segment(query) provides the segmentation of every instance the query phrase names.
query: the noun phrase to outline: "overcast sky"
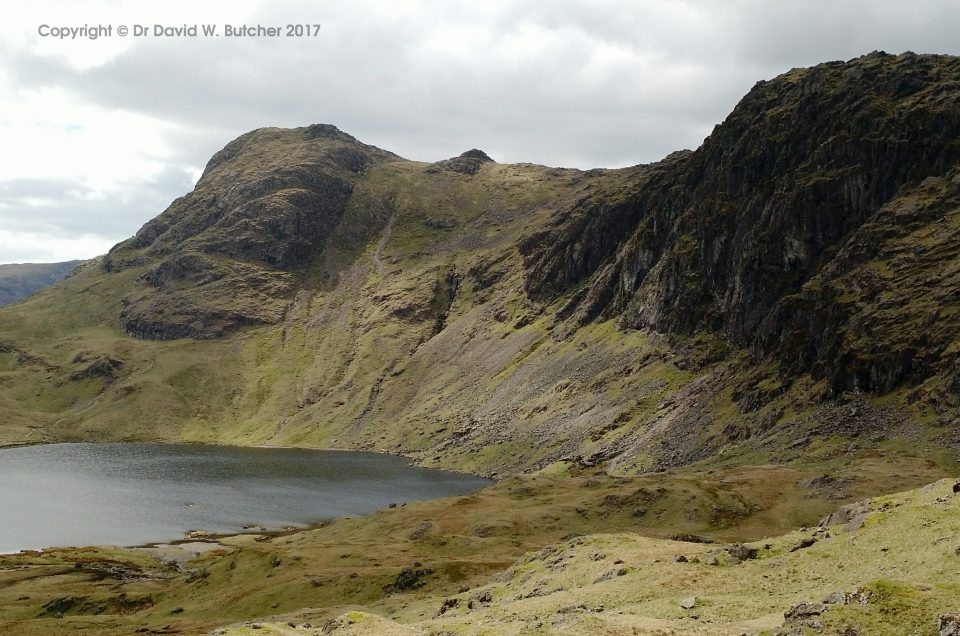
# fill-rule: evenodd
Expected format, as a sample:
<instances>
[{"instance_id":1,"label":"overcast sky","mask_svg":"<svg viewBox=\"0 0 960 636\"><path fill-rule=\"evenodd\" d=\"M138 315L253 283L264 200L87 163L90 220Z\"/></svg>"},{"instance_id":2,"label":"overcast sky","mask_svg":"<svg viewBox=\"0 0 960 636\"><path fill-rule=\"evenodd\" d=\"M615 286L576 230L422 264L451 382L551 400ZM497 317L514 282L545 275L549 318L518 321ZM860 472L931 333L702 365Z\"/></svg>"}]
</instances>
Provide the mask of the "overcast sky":
<instances>
[{"instance_id":1,"label":"overcast sky","mask_svg":"<svg viewBox=\"0 0 960 636\"><path fill-rule=\"evenodd\" d=\"M695 148L758 79L769 79L793 67L850 58L876 50L960 54L960 1L804 0L681 1L515 0L341 2L232 0L228 3L165 0L150 7L144 2L85 2L34 0L4 14L0 36L0 263L54 261L94 257L133 233L177 197L189 191L210 155L241 133L257 127L331 123L362 140L416 160L435 161L477 146L500 162L532 162L566 167L618 167L657 160L675 149ZM224 26L259 25L281 27L289 24L322 25L308 37L226 38ZM61 39L38 34L44 24L54 27L112 26L111 37ZM156 37L157 26L217 25L218 37ZM118 36L118 27L147 26L149 36Z\"/></svg>"}]
</instances>

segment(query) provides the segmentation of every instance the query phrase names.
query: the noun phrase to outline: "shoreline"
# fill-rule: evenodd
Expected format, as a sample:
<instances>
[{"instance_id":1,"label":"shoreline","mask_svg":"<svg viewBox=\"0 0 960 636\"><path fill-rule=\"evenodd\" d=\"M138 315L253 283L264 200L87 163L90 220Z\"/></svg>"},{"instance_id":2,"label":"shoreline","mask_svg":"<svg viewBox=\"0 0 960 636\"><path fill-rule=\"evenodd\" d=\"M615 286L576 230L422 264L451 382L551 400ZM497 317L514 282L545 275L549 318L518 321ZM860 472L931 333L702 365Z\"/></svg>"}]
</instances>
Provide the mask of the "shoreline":
<instances>
[{"instance_id":1,"label":"shoreline","mask_svg":"<svg viewBox=\"0 0 960 636\"><path fill-rule=\"evenodd\" d=\"M0 451L7 449L46 445L63 444L157 444L218 447L245 449L301 450L324 452L334 452L367 453L397 457L409 460L409 465L430 470L491 480L496 483L505 476L498 473L486 474L423 465L417 462L415 458L410 455L385 449L371 449L340 447L329 447L253 444L249 445L232 443L158 440L116 440L102 441L80 440L51 440L43 441L7 442L0 443Z\"/></svg>"},{"instance_id":2,"label":"shoreline","mask_svg":"<svg viewBox=\"0 0 960 636\"><path fill-rule=\"evenodd\" d=\"M46 546L41 548L25 548L15 551L0 552L0 557L11 556L20 556L32 553L43 554L47 552L62 550L101 549L135 550L137 551L170 547L174 548L187 544L202 544L219 545L225 548L232 547L222 544L222 540L240 537L255 537L276 538L313 530L319 529L340 519L351 519L367 515L357 515L336 518L314 522L300 527L289 526L277 529L260 526L250 526L250 531L230 532L215 532L200 530L190 530L186 534L197 532L197 536L185 536L181 538L129 545L102 544ZM367 513L374 514L383 508ZM398 502L397 508L406 504Z\"/></svg>"},{"instance_id":3,"label":"shoreline","mask_svg":"<svg viewBox=\"0 0 960 636\"><path fill-rule=\"evenodd\" d=\"M111 544L55 545L6 551L0 551L0 557L19 556L31 553L42 554L47 551L64 550L74 550L87 548L131 550L138 551L172 549L176 550L180 545L202 543L229 549L233 547L222 542L234 538L249 537L263 541L321 528L341 520L364 517L384 510L407 506L408 501L397 501L368 512L342 516L319 519L300 525L286 525L279 527L269 527L253 522L237 531L218 532L199 529L186 530L180 537L127 545ZM477 492L498 483L499 479L483 475L447 469L421 466L408 456L390 451L349 448L326 448L280 445L245 445L202 442L136 441L108 441L104 442L59 440L55 441L11 443L0 445L1 450L50 445L69 444L123 445L124 444L186 446L221 448L276 450L346 453L364 453L397 457L407 460L407 466L443 473L485 480L489 482L472 492ZM449 495L433 499L435 501L459 496ZM424 500L414 499L410 502Z\"/></svg>"}]
</instances>

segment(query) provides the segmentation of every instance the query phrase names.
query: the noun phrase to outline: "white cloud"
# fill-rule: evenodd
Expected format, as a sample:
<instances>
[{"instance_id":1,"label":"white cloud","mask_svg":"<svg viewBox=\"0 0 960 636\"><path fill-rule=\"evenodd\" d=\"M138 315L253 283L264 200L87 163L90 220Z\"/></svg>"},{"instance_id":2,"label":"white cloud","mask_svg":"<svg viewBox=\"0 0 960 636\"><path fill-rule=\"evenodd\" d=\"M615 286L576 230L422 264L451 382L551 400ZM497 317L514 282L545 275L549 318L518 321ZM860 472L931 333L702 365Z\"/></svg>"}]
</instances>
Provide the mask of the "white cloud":
<instances>
[{"instance_id":1,"label":"white cloud","mask_svg":"<svg viewBox=\"0 0 960 636\"><path fill-rule=\"evenodd\" d=\"M0 229L0 253L5 255L4 262L11 263L40 262L60 262L78 259L87 259L106 253L115 241L94 235L86 234L71 237L59 237L40 232L20 232Z\"/></svg>"},{"instance_id":2,"label":"white cloud","mask_svg":"<svg viewBox=\"0 0 960 636\"><path fill-rule=\"evenodd\" d=\"M43 179L75 179L95 190L115 190L121 184L145 181L163 170L172 153L163 138L164 130L169 126L153 118L125 111L108 109L80 99L66 90L54 87L17 91L6 87L4 99L0 103L0 135L7 151L0 154L0 181L27 177Z\"/></svg>"}]
</instances>

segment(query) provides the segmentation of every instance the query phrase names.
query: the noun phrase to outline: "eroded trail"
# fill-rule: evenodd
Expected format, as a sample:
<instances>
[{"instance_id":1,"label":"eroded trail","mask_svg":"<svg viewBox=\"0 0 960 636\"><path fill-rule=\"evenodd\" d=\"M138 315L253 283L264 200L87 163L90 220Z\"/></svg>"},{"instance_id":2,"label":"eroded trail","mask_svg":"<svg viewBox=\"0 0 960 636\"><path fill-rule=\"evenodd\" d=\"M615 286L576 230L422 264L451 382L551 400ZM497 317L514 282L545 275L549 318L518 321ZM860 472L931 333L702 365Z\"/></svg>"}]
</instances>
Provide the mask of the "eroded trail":
<instances>
[{"instance_id":1,"label":"eroded trail","mask_svg":"<svg viewBox=\"0 0 960 636\"><path fill-rule=\"evenodd\" d=\"M384 270L381 255L383 250L391 236L394 224L398 215L399 211L394 211L391 215L384 228L383 233L376 245L371 257L379 275L382 277L384 274Z\"/></svg>"}]
</instances>

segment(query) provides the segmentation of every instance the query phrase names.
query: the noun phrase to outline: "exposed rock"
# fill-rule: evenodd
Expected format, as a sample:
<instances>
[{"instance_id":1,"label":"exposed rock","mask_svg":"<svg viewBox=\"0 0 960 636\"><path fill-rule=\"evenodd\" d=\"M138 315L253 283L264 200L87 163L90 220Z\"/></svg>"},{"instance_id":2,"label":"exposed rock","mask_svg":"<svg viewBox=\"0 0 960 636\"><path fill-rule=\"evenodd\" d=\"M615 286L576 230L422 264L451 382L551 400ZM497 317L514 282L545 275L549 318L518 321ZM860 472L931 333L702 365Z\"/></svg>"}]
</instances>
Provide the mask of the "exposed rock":
<instances>
[{"instance_id":1,"label":"exposed rock","mask_svg":"<svg viewBox=\"0 0 960 636\"><path fill-rule=\"evenodd\" d=\"M86 378L103 378L107 380L113 380L119 375L120 371L124 364L123 360L109 355L104 355L88 356L84 352L74 357L73 362L81 367L70 372L68 377L72 380L78 380Z\"/></svg>"},{"instance_id":2,"label":"exposed rock","mask_svg":"<svg viewBox=\"0 0 960 636\"><path fill-rule=\"evenodd\" d=\"M799 550L808 548L814 545L817 541L817 539L813 537L805 537L795 544L789 549L789 552L794 552Z\"/></svg>"},{"instance_id":3,"label":"exposed rock","mask_svg":"<svg viewBox=\"0 0 960 636\"><path fill-rule=\"evenodd\" d=\"M289 271L303 269L319 257L337 230L358 178L372 165L399 157L364 144L328 125L289 130L261 129L246 134L231 142L211 159L193 192L174 201L164 213L145 224L134 237L114 247L101 263L104 271L115 272L135 264L154 263L139 279L144 287L126 298L120 322L129 335L150 339L203 338L218 337L241 326L279 322L295 287ZM279 146L286 148L284 157L273 156ZM371 233L379 228L379 221L367 229ZM360 226L350 231L363 237Z\"/></svg>"},{"instance_id":4,"label":"exposed rock","mask_svg":"<svg viewBox=\"0 0 960 636\"><path fill-rule=\"evenodd\" d=\"M960 78L960 60L950 56L869 56L792 71L772 81L758 83L696 152L676 154L657 164L640 168L630 186L608 197L585 197L559 214L556 226L524 242L525 288L531 297L549 301L581 285L587 286L566 313L579 322L619 316L624 327L682 334L712 331L762 357L776 359L785 378L807 372L825 380L834 394L846 390L888 391L900 382L919 383L952 364L948 346L960 328L960 315L944 316L927 326L927 311L916 312L917 297L951 299L953 278L936 276L954 238L954 222L947 223L934 248L887 259L890 274L879 278L869 263L905 240L914 230L946 215L953 220L960 203L960 187L951 179L960 151L951 141L960 135L960 91L942 91L943 78ZM850 288L858 291L852 300L844 294ZM868 299L889 298L882 306ZM907 81L914 89L898 90Z\"/></svg>"},{"instance_id":5,"label":"exposed rock","mask_svg":"<svg viewBox=\"0 0 960 636\"><path fill-rule=\"evenodd\" d=\"M675 541L678 541L691 543L708 544L713 543L712 540L698 535L687 533L681 533L677 534L669 535L668 539Z\"/></svg>"},{"instance_id":6,"label":"exposed rock","mask_svg":"<svg viewBox=\"0 0 960 636\"><path fill-rule=\"evenodd\" d=\"M430 217L422 220L423 225L436 230L450 230L456 227L457 224L455 219L449 218L443 218L439 219Z\"/></svg>"},{"instance_id":7,"label":"exposed rock","mask_svg":"<svg viewBox=\"0 0 960 636\"><path fill-rule=\"evenodd\" d=\"M862 589L852 592L834 592L826 596L821 602L825 605L848 605L852 604L861 605L868 605L870 598L870 593Z\"/></svg>"},{"instance_id":8,"label":"exposed rock","mask_svg":"<svg viewBox=\"0 0 960 636\"><path fill-rule=\"evenodd\" d=\"M140 596L129 596L124 592L111 597L92 599L74 596L63 597L52 600L43 605L40 617L61 617L67 614L88 615L98 615L106 613L123 614L132 614L153 606L154 602L152 597L148 595Z\"/></svg>"},{"instance_id":9,"label":"exposed rock","mask_svg":"<svg viewBox=\"0 0 960 636\"><path fill-rule=\"evenodd\" d=\"M802 488L821 491L829 494L832 498L841 499L846 496L846 488L851 481L847 478L837 478L827 475L821 475L819 476L803 480L797 484Z\"/></svg>"},{"instance_id":10,"label":"exposed rock","mask_svg":"<svg viewBox=\"0 0 960 636\"><path fill-rule=\"evenodd\" d=\"M466 175L475 175L484 163L493 163L493 160L482 151L477 149L473 149L465 152L457 157L437 162L425 170L428 172L437 172L441 170L445 170Z\"/></svg>"},{"instance_id":11,"label":"exposed rock","mask_svg":"<svg viewBox=\"0 0 960 636\"><path fill-rule=\"evenodd\" d=\"M960 613L941 613L938 617L938 625L937 625L939 636L960 636Z\"/></svg>"},{"instance_id":12,"label":"exposed rock","mask_svg":"<svg viewBox=\"0 0 960 636\"><path fill-rule=\"evenodd\" d=\"M843 530L847 532L851 532L860 528L872 511L870 507L869 501L861 501L850 504L841 507L836 511L820 521L819 526L824 529L834 525L843 524Z\"/></svg>"},{"instance_id":13,"label":"exposed rock","mask_svg":"<svg viewBox=\"0 0 960 636\"><path fill-rule=\"evenodd\" d=\"M394 582L386 587L384 591L395 592L417 589L426 585L425 578L434 573L434 569L423 568L416 566L403 568L398 574Z\"/></svg>"},{"instance_id":14,"label":"exposed rock","mask_svg":"<svg viewBox=\"0 0 960 636\"><path fill-rule=\"evenodd\" d=\"M809 601L805 601L790 607L784 614L785 626L789 631L780 633L789 634L791 629L797 631L794 633L803 634L800 630L804 627L816 629L820 629L822 624L819 618L827 609L825 605L813 603Z\"/></svg>"},{"instance_id":15,"label":"exposed rock","mask_svg":"<svg viewBox=\"0 0 960 636\"><path fill-rule=\"evenodd\" d=\"M682 599L679 604L682 609L688 609L686 610L692 609L695 607L697 600L695 596L693 596Z\"/></svg>"},{"instance_id":16,"label":"exposed rock","mask_svg":"<svg viewBox=\"0 0 960 636\"><path fill-rule=\"evenodd\" d=\"M733 544L725 547L712 550L708 553L707 562L710 565L736 565L744 561L757 558L758 549L740 544Z\"/></svg>"},{"instance_id":17,"label":"exposed rock","mask_svg":"<svg viewBox=\"0 0 960 636\"><path fill-rule=\"evenodd\" d=\"M428 520L422 522L413 530L409 536L410 540L417 541L423 539L429 532L433 526L433 522Z\"/></svg>"}]
</instances>

